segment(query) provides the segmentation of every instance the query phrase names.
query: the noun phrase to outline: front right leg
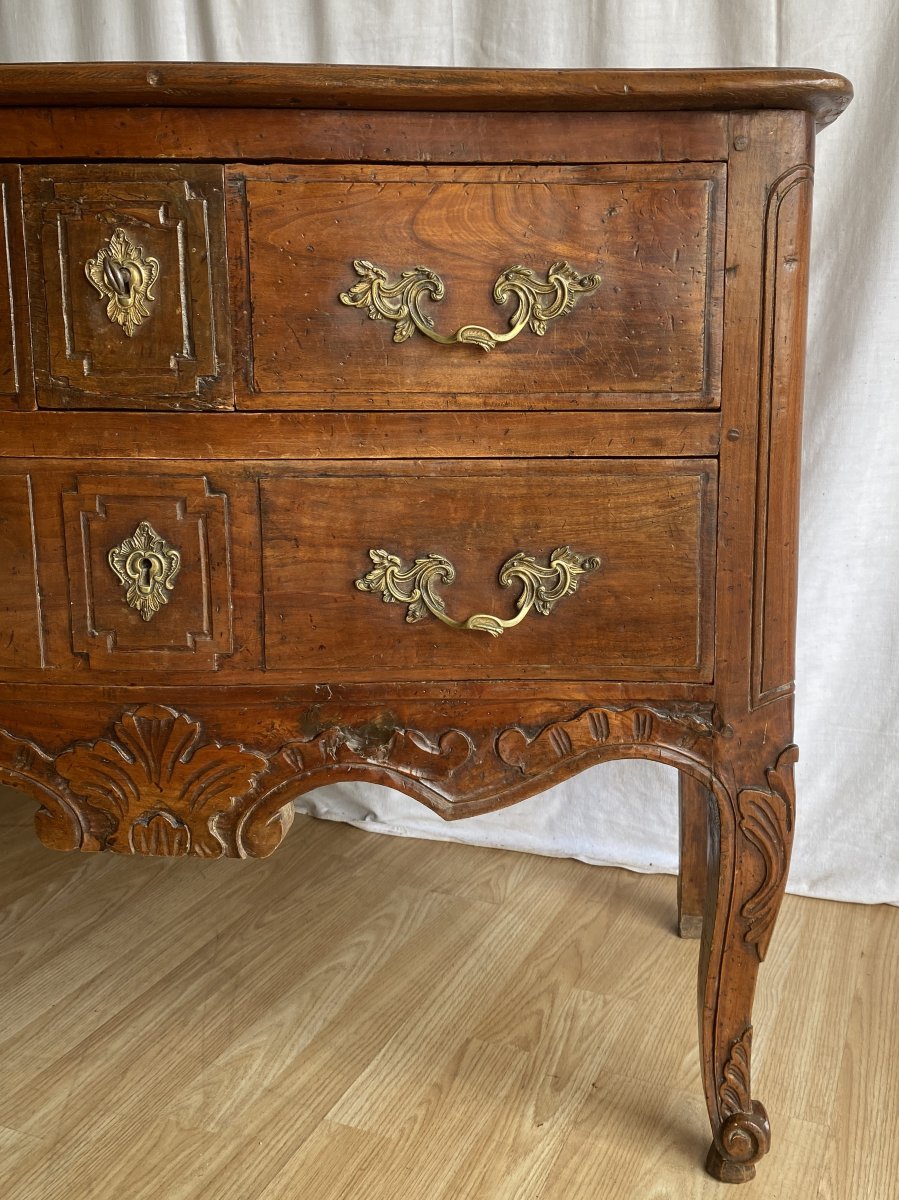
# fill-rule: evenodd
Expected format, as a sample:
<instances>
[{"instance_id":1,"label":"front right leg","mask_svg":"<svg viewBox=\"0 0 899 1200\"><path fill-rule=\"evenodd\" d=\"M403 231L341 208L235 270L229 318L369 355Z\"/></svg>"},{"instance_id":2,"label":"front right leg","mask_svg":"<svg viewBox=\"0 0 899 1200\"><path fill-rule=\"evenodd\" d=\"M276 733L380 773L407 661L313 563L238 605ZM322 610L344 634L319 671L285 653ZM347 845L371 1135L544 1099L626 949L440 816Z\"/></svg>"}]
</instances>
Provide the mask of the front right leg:
<instances>
[{"instance_id":1,"label":"front right leg","mask_svg":"<svg viewBox=\"0 0 899 1200\"><path fill-rule=\"evenodd\" d=\"M725 1182L741 1182L754 1178L755 1164L770 1148L770 1129L765 1108L751 1095L752 1006L759 963L764 958L781 902L788 869L793 827L793 767L797 749L789 743L773 755L767 727L756 745L735 735L719 756L714 784L715 804L710 808L709 867L711 878L707 898L700 963L699 1008L704 1088L714 1137L705 1167L712 1176Z\"/></svg>"}]
</instances>

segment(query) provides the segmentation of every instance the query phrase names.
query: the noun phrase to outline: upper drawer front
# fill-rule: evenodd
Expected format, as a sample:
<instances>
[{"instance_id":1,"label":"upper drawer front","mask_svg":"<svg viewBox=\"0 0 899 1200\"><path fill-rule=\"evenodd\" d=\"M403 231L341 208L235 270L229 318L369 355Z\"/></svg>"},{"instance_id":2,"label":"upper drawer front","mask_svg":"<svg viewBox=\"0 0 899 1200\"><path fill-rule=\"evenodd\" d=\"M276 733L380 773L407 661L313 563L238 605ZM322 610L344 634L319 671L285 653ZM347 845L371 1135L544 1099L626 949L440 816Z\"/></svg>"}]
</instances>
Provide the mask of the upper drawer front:
<instances>
[{"instance_id":1,"label":"upper drawer front","mask_svg":"<svg viewBox=\"0 0 899 1200\"><path fill-rule=\"evenodd\" d=\"M222 178L221 167L150 164L127 166L41 166L23 171L36 383L40 407L186 408L231 406L230 357Z\"/></svg>"},{"instance_id":2,"label":"upper drawer front","mask_svg":"<svg viewBox=\"0 0 899 1200\"><path fill-rule=\"evenodd\" d=\"M367 407L471 407L706 408L718 405L724 220L722 165L701 163L558 168L258 168L246 172L253 404L265 407ZM599 275L586 286L566 280L558 264L568 263L577 277ZM485 352L491 333L504 336L520 325L520 333ZM438 337L464 339L447 345L428 337L428 321Z\"/></svg>"}]
</instances>

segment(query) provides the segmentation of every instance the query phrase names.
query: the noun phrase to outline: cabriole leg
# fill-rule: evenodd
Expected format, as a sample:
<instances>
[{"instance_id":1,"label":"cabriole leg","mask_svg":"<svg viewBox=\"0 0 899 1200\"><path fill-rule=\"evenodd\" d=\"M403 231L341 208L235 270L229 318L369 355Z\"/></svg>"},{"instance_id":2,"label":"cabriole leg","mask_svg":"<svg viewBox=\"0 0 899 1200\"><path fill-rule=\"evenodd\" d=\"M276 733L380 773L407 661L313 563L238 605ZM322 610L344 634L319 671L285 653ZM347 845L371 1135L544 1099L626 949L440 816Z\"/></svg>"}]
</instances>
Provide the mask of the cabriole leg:
<instances>
[{"instance_id":1,"label":"cabriole leg","mask_svg":"<svg viewBox=\"0 0 899 1200\"><path fill-rule=\"evenodd\" d=\"M718 1180L737 1183L754 1178L755 1164L770 1148L770 1130L765 1108L751 1096L752 1006L758 968L766 953L786 882L793 828L793 791L792 770L797 751L790 744L772 759L770 741L765 737L754 752L735 738L730 751L736 761L717 768L713 803L709 810L709 879L699 971L699 1018L704 1087L714 1137L705 1169Z\"/></svg>"}]
</instances>

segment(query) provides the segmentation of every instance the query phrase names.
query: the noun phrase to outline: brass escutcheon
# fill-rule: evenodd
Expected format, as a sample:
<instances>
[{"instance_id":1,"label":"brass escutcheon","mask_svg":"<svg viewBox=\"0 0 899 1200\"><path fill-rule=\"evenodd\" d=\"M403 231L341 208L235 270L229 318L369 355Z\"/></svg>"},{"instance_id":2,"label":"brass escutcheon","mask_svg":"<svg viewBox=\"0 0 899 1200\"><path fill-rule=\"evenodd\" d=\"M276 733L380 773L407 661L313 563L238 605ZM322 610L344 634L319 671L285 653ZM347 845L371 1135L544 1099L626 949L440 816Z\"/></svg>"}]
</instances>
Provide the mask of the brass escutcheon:
<instances>
[{"instance_id":1,"label":"brass escutcheon","mask_svg":"<svg viewBox=\"0 0 899 1200\"><path fill-rule=\"evenodd\" d=\"M151 291L159 275L160 265L157 259L145 255L143 249L132 242L122 228L116 228L94 258L85 263L85 275L102 297L107 300L107 317L121 327L126 336L131 337L139 324L150 315L150 305L156 300Z\"/></svg>"},{"instance_id":2,"label":"brass escutcheon","mask_svg":"<svg viewBox=\"0 0 899 1200\"><path fill-rule=\"evenodd\" d=\"M142 521L133 534L108 552L108 563L126 590L125 602L138 611L144 621L149 621L168 601L167 592L172 590L181 565L181 554L166 542L147 521Z\"/></svg>"}]
</instances>

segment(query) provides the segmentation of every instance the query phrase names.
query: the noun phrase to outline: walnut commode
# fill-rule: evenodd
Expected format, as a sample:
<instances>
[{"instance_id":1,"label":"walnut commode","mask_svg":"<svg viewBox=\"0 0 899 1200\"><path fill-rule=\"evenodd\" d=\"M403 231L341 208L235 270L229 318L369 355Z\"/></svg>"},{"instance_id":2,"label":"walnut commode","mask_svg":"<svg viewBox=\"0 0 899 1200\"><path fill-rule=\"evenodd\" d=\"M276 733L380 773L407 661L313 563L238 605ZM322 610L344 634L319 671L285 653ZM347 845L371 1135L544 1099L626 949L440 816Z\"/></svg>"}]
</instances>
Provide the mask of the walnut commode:
<instances>
[{"instance_id":1,"label":"walnut commode","mask_svg":"<svg viewBox=\"0 0 899 1200\"><path fill-rule=\"evenodd\" d=\"M699 1004L703 1080L714 1138L706 1166L720 1180L745 1181L769 1146L768 1118L750 1088L752 994L783 895L794 822L792 713L800 414L814 136L852 97L845 79L813 71L469 71L269 66L2 66L0 317L0 777L38 799L37 834L50 847L148 854L257 857L272 853L290 825L294 797L322 783L355 777L400 788L449 820L513 803L608 758L649 757L681 771L680 931L701 936Z\"/></svg>"}]
</instances>

